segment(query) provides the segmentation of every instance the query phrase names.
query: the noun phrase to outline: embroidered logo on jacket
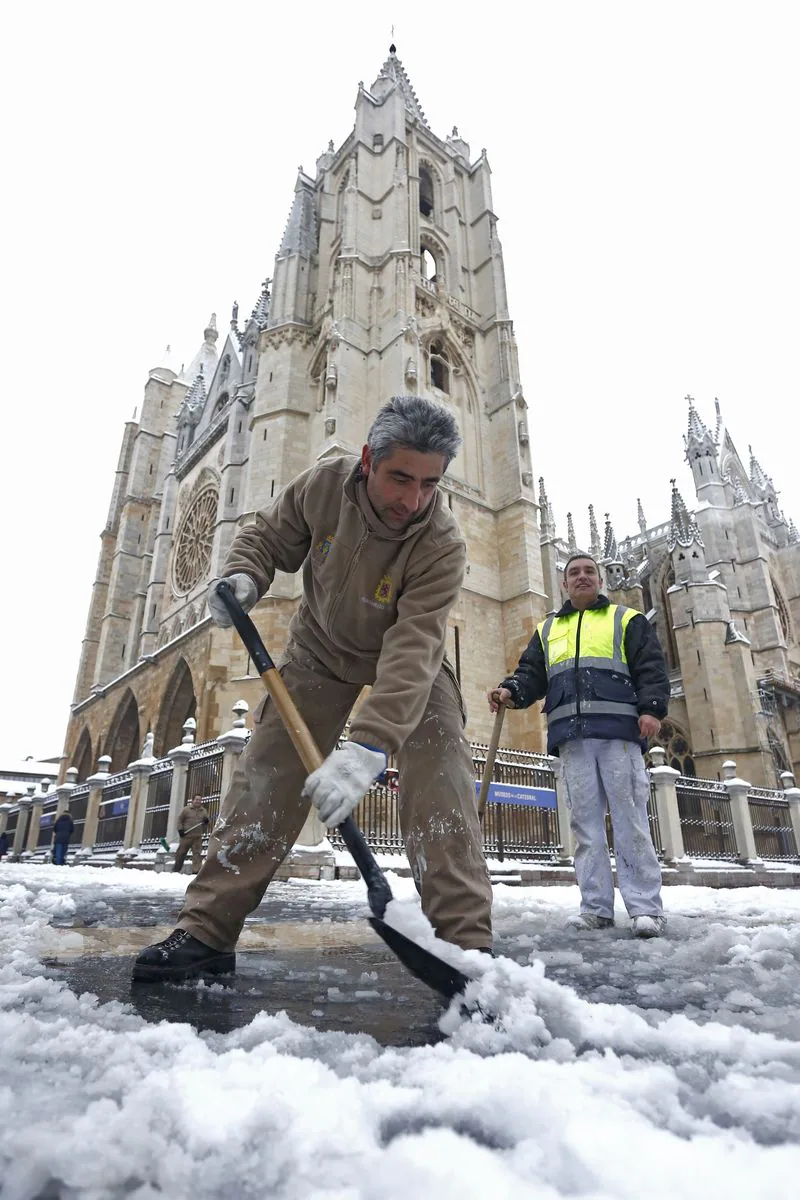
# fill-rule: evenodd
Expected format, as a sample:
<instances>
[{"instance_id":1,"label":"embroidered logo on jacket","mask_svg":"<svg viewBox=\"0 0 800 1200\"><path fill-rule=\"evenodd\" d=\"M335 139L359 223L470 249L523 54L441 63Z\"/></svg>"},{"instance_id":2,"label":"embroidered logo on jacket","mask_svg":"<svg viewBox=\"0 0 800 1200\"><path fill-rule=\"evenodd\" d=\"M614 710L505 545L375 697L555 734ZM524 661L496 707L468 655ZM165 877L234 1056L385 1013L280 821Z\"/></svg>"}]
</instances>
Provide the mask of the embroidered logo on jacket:
<instances>
[{"instance_id":1,"label":"embroidered logo on jacket","mask_svg":"<svg viewBox=\"0 0 800 1200\"><path fill-rule=\"evenodd\" d=\"M327 556L334 541L335 535L332 533L327 535L316 544L315 549L323 558Z\"/></svg>"},{"instance_id":2,"label":"embroidered logo on jacket","mask_svg":"<svg viewBox=\"0 0 800 1200\"><path fill-rule=\"evenodd\" d=\"M383 576L375 590L374 594L374 598L380 605L387 605L391 602L393 595L393 586L391 578L388 574Z\"/></svg>"}]
</instances>

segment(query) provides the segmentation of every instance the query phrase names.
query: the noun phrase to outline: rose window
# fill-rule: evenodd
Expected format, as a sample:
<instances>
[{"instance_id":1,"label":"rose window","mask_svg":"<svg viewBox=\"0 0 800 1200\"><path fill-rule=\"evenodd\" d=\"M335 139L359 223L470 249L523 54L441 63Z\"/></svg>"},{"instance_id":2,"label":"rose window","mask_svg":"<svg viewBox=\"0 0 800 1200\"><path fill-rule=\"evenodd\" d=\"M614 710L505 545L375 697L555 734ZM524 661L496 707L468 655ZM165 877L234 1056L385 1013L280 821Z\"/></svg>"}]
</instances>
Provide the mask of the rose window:
<instances>
[{"instance_id":1,"label":"rose window","mask_svg":"<svg viewBox=\"0 0 800 1200\"><path fill-rule=\"evenodd\" d=\"M215 488L206 488L193 502L180 523L176 536L172 570L173 588L176 594L185 594L206 576L209 568L218 503L218 496Z\"/></svg>"}]
</instances>

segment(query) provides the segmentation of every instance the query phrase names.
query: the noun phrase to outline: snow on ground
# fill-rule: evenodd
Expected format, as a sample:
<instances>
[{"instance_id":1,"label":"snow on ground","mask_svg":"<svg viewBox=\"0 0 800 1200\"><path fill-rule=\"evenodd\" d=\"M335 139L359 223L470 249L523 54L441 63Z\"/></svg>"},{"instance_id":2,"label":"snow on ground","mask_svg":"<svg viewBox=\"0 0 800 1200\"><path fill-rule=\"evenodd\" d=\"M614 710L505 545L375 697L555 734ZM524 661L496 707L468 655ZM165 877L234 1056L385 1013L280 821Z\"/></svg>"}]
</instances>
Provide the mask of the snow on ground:
<instances>
[{"instance_id":1,"label":"snow on ground","mask_svg":"<svg viewBox=\"0 0 800 1200\"><path fill-rule=\"evenodd\" d=\"M496 888L496 926L504 957L479 963L485 973L470 986L465 1011L454 1006L442 1017L447 1040L423 1048L383 1048L367 1035L323 1032L265 1013L232 1034L198 1033L186 1024L148 1024L127 1006L74 995L40 965L55 937L50 923L66 923L79 905L111 914L120 898L181 897L186 878L124 871L1 865L0 870L0 1176L4 1200L273 1197L277 1200L485 1200L487 1195L518 1200L641 1200L769 1198L793 1193L800 1174L800 893L792 890L669 888L664 896L670 920L666 939L633 943L624 927L592 936L562 929L578 898L575 888ZM305 920L320 897L344 920L361 920L365 909L361 883L283 884L287 902ZM395 895L413 905L411 881L392 878ZM461 960L472 971L475 954Z\"/></svg>"}]
</instances>

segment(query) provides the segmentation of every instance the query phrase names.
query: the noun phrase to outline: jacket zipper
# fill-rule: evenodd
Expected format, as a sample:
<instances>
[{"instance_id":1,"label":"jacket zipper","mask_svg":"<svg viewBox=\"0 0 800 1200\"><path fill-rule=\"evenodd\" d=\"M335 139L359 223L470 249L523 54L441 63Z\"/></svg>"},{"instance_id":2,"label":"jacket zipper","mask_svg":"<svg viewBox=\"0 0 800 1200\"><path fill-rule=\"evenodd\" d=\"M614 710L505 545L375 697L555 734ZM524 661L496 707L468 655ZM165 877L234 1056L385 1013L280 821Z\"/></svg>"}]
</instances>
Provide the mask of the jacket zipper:
<instances>
[{"instance_id":1,"label":"jacket zipper","mask_svg":"<svg viewBox=\"0 0 800 1200\"><path fill-rule=\"evenodd\" d=\"M331 637L332 626L335 616L339 608L350 578L366 543L369 537L369 531L365 531L362 535L361 539L349 563L343 586L329 610L327 634Z\"/></svg>"},{"instance_id":2,"label":"jacket zipper","mask_svg":"<svg viewBox=\"0 0 800 1200\"><path fill-rule=\"evenodd\" d=\"M579 720L581 716L581 711L579 685L579 667L581 626L584 610L580 610L576 638L575 671L576 718Z\"/></svg>"}]
</instances>

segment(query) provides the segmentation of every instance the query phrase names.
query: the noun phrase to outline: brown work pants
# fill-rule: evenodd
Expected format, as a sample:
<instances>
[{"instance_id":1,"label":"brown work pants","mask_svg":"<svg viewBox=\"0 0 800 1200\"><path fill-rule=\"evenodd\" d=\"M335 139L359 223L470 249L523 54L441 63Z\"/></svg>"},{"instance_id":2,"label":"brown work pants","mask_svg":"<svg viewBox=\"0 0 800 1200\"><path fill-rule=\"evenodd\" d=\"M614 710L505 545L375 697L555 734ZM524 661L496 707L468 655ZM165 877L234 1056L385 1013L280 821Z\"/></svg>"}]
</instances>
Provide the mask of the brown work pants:
<instances>
[{"instance_id":1,"label":"brown work pants","mask_svg":"<svg viewBox=\"0 0 800 1200\"><path fill-rule=\"evenodd\" d=\"M484 857L471 755L463 731L465 716L458 686L450 668L442 667L435 681L420 723L398 752L400 824L422 907L440 937L467 949L491 946L491 888ZM307 774L272 702L268 700L260 713L256 708L253 733L240 759L220 813L202 869L188 887L178 925L218 951L233 951L247 915L258 906L273 875L298 838L309 808L301 793ZM294 647L280 673L322 753L327 756L334 748L361 687L336 679L307 652Z\"/></svg>"},{"instance_id":2,"label":"brown work pants","mask_svg":"<svg viewBox=\"0 0 800 1200\"><path fill-rule=\"evenodd\" d=\"M202 833L188 837L180 838L174 861L173 872L180 872L190 850L192 857L192 870L196 874L200 871L202 860Z\"/></svg>"}]
</instances>

